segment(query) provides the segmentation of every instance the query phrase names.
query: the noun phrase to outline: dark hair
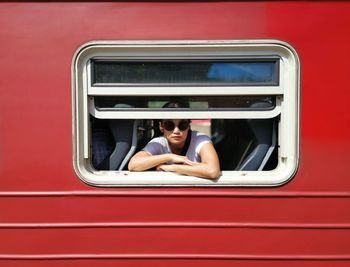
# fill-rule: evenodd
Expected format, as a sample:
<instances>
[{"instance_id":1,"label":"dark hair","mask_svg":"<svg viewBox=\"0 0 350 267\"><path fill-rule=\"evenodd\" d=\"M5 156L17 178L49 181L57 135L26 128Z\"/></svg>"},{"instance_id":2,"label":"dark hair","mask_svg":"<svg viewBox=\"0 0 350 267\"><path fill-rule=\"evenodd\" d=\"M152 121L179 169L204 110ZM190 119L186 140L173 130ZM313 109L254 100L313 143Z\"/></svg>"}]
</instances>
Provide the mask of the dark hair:
<instances>
[{"instance_id":1,"label":"dark hair","mask_svg":"<svg viewBox=\"0 0 350 267\"><path fill-rule=\"evenodd\" d=\"M163 105L163 108L189 108L189 103L186 101L170 101Z\"/></svg>"},{"instance_id":2,"label":"dark hair","mask_svg":"<svg viewBox=\"0 0 350 267\"><path fill-rule=\"evenodd\" d=\"M175 101L173 102L171 101L164 104L162 108L189 108L189 103L186 101ZM160 122L164 120L158 120ZM190 118L188 121L191 122Z\"/></svg>"}]
</instances>

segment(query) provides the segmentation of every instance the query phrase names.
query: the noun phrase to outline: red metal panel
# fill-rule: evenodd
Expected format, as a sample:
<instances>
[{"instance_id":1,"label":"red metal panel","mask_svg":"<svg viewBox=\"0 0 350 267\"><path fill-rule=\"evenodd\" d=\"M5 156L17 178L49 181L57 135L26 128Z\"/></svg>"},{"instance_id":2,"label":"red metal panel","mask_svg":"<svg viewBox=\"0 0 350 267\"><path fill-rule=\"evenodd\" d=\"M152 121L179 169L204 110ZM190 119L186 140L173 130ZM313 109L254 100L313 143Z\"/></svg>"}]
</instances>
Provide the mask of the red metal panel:
<instances>
[{"instance_id":1,"label":"red metal panel","mask_svg":"<svg viewBox=\"0 0 350 267\"><path fill-rule=\"evenodd\" d=\"M13 267L33 266L38 267L47 267L45 266L58 267L64 266L66 267L89 266L102 266L107 267L124 266L126 267L133 266L146 267L144 266L160 267L167 266L172 267L185 266L218 267L216 266L224 267L228 266L230 267L234 264L231 260L212 260L208 259L202 260L203 259L195 260L172 260L156 259L146 260L120 259L121 260L110 259L96 260L86 259L76 260L72 261L68 260L61 260L57 261L49 260L42 260L38 261L32 260L26 260L16 261L10 260L2 261L4 266ZM238 260L234 262L235 266L248 267L254 266L267 267L278 267L283 266L294 267L298 267L302 266L307 267L348 267L348 262L344 261L333 261L333 262L322 260L301 262L297 260L295 261L269 260L254 260L250 261L244 260Z\"/></svg>"},{"instance_id":2,"label":"red metal panel","mask_svg":"<svg viewBox=\"0 0 350 267\"><path fill-rule=\"evenodd\" d=\"M89 188L77 180L72 167L70 81L70 64L75 49L89 40L115 39L120 40L139 39L241 39L276 38L289 42L300 53L302 68L301 147L301 167L297 178L281 190L313 190L316 186L318 190L332 191L349 190L346 167L350 152L348 138L350 129L344 127L350 120L346 101L347 89L347 60L350 56L346 45L349 37L349 2L328 3L273 2L217 3L206 3L1 3L0 38L2 51L1 80L2 155L0 174L3 179L2 190L60 190ZM324 168L319 168L319 161L324 162ZM319 158L315 162L314 154Z\"/></svg>"},{"instance_id":3,"label":"red metal panel","mask_svg":"<svg viewBox=\"0 0 350 267\"><path fill-rule=\"evenodd\" d=\"M3 255L40 255L53 258L66 257L78 258L85 257L97 258L100 254L102 259L109 256L113 258L152 258L185 259L195 258L224 259L284 259L317 259L350 260L350 249L348 242L350 235L350 230L314 229L262 229L228 228L154 228L134 227L112 228L95 228L78 228L32 229L6 229L0 231L2 238L7 242L1 242L0 247Z\"/></svg>"},{"instance_id":4,"label":"red metal panel","mask_svg":"<svg viewBox=\"0 0 350 267\"><path fill-rule=\"evenodd\" d=\"M174 226L184 227L188 226L227 227L273 228L278 227L304 228L308 227L339 228L343 227L350 228L350 197L329 198L321 197L243 197L221 197L217 198L197 197L144 197L135 195L127 197L109 196L62 197L44 197L2 198L0 203L1 217L0 228L14 223L19 226L24 223L32 224L33 228L37 223L39 228L48 223L68 224L73 223L83 226L95 225L128 226L157 226L161 227ZM205 213L202 207L205 202Z\"/></svg>"}]
</instances>

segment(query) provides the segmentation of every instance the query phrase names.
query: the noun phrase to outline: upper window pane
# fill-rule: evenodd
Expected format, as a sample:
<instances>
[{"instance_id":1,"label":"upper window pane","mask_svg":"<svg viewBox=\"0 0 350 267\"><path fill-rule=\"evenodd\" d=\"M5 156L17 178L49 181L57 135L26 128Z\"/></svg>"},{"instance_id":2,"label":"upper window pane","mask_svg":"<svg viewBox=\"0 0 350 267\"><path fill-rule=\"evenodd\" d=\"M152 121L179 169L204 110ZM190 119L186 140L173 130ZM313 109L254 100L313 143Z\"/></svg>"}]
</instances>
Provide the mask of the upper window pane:
<instances>
[{"instance_id":1,"label":"upper window pane","mask_svg":"<svg viewBox=\"0 0 350 267\"><path fill-rule=\"evenodd\" d=\"M186 101L189 105L189 109L193 111L204 110L208 111L211 110L248 110L252 111L256 110L260 111L271 110L276 107L276 100L274 96L266 96L263 95L259 96L187 96ZM133 110L146 109L160 109L164 112L163 105L168 102L183 102L184 98L183 97L165 96L100 96L94 97L95 107L100 110L119 109L126 109L128 106L115 107L119 104L125 104L129 105L129 108ZM258 105L255 103L264 103L264 105Z\"/></svg>"},{"instance_id":2,"label":"upper window pane","mask_svg":"<svg viewBox=\"0 0 350 267\"><path fill-rule=\"evenodd\" d=\"M141 85L145 84L160 85L184 84L199 85L203 84L208 85L278 85L278 60L271 60L251 61L224 60L220 61L185 61L180 62L174 61L160 61L156 62L152 61L112 61L94 60L92 66L92 81L93 85L104 84L114 84Z\"/></svg>"}]
</instances>

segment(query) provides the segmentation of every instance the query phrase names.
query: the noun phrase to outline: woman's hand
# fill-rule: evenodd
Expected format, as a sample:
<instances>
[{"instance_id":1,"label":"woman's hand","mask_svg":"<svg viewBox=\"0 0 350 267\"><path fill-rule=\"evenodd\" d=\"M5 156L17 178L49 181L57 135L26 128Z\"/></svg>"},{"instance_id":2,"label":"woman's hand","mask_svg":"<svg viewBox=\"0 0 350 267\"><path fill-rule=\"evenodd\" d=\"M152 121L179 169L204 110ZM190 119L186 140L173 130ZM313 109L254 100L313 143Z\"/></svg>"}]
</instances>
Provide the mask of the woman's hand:
<instances>
[{"instance_id":1,"label":"woman's hand","mask_svg":"<svg viewBox=\"0 0 350 267\"><path fill-rule=\"evenodd\" d=\"M180 174L205 178L212 179L216 179L219 177L220 173L219 159L213 146L210 142L206 144L204 144L200 151L200 155L202 162L198 163L192 162L186 157L175 154L171 154L151 155L145 151L141 151L134 155L130 161L128 166L130 171L142 171L150 169L156 167L157 171L174 172ZM169 162L174 164L165 164Z\"/></svg>"},{"instance_id":2,"label":"woman's hand","mask_svg":"<svg viewBox=\"0 0 350 267\"><path fill-rule=\"evenodd\" d=\"M195 163L188 160L186 157L175 155L173 159L175 164L160 164L155 168L159 171L171 172L175 172L179 174L194 176L210 179L217 179L220 175L220 170L218 157L214 148L211 143L207 143L201 148L200 154L202 161L201 163ZM189 161L191 164L185 164Z\"/></svg>"},{"instance_id":3,"label":"woman's hand","mask_svg":"<svg viewBox=\"0 0 350 267\"><path fill-rule=\"evenodd\" d=\"M169 154L170 158L170 161L176 164L184 164L192 166L195 163L191 161L185 156L182 156L174 154Z\"/></svg>"},{"instance_id":4,"label":"woman's hand","mask_svg":"<svg viewBox=\"0 0 350 267\"><path fill-rule=\"evenodd\" d=\"M161 164L163 165L158 165L156 168L157 171L171 172L175 171L172 169L174 169L172 165L166 164Z\"/></svg>"},{"instance_id":5,"label":"woman's hand","mask_svg":"<svg viewBox=\"0 0 350 267\"><path fill-rule=\"evenodd\" d=\"M135 155L133 156L129 163L128 167L130 171L142 171L150 169L159 165L163 165L167 162L171 162L175 164L186 165L191 166L195 163L191 161L187 158L187 157L174 154L168 154L154 155L154 156L145 151L140 151Z\"/></svg>"},{"instance_id":6,"label":"woman's hand","mask_svg":"<svg viewBox=\"0 0 350 267\"><path fill-rule=\"evenodd\" d=\"M170 161L175 164L161 164L156 167L156 170L159 171L173 172L175 171L174 166L176 164L180 164L192 166L196 163L191 161L185 156L182 156L174 154L169 154L170 160Z\"/></svg>"}]
</instances>

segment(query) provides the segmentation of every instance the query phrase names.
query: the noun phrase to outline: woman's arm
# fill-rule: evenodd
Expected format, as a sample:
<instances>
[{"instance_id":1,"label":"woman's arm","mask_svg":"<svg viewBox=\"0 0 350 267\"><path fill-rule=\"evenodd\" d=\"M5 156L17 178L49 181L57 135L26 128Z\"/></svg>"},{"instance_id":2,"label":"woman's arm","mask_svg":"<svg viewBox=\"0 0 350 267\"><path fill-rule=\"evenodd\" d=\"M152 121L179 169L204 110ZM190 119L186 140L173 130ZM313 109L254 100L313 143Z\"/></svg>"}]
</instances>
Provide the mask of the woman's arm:
<instances>
[{"instance_id":1,"label":"woman's arm","mask_svg":"<svg viewBox=\"0 0 350 267\"><path fill-rule=\"evenodd\" d=\"M178 163L191 165L194 163L187 158L188 157L180 156L175 154L171 154L151 155L145 151L140 151L134 155L131 159L128 165L128 169L131 171L142 171L150 169L156 166L161 165L165 163L170 161L174 163Z\"/></svg>"},{"instance_id":2,"label":"woman's arm","mask_svg":"<svg viewBox=\"0 0 350 267\"><path fill-rule=\"evenodd\" d=\"M218 157L214 147L211 143L206 143L208 144L204 144L199 153L201 158L202 163L195 163L192 165L177 164L167 165L161 165L156 168L159 170L175 172L181 174L200 177L204 178L213 179L217 179L220 174L220 166Z\"/></svg>"}]
</instances>

